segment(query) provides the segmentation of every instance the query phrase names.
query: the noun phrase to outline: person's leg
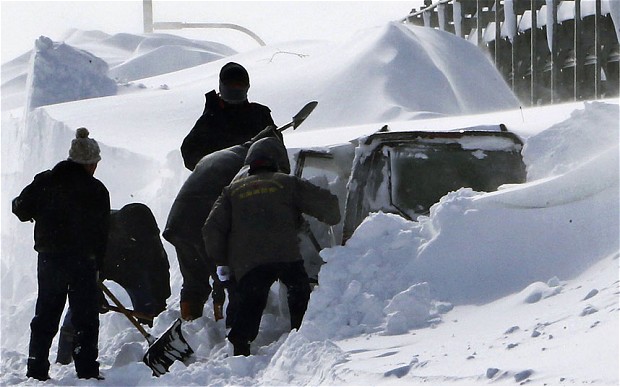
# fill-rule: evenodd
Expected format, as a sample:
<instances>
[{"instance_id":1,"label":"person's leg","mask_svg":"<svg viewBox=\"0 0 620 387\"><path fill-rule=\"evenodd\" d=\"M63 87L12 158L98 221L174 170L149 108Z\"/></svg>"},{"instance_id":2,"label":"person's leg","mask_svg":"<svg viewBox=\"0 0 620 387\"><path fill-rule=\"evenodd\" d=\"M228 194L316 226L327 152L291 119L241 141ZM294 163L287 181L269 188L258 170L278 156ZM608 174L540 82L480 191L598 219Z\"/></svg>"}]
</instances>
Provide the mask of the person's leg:
<instances>
[{"instance_id":1,"label":"person's leg","mask_svg":"<svg viewBox=\"0 0 620 387\"><path fill-rule=\"evenodd\" d=\"M226 288L228 296L228 304L226 309L226 313L225 324L227 328L231 328L237 312L239 308L238 306L239 300L236 289L237 287L237 282L233 277L228 283Z\"/></svg>"},{"instance_id":2,"label":"person's leg","mask_svg":"<svg viewBox=\"0 0 620 387\"><path fill-rule=\"evenodd\" d=\"M208 298L212 290L209 281L209 276L211 272L204 258L196 248L194 244L179 238L173 240L183 280L180 299L181 307L181 312L183 320L192 320L202 316L204 304Z\"/></svg>"},{"instance_id":3,"label":"person's leg","mask_svg":"<svg viewBox=\"0 0 620 387\"><path fill-rule=\"evenodd\" d=\"M254 340L258 334L263 311L266 305L271 285L276 281L276 273L270 265L262 265L252 270L239 280L236 290L236 294L238 298L237 311L228 338L235 348L235 355L249 356L250 342Z\"/></svg>"},{"instance_id":4,"label":"person's leg","mask_svg":"<svg viewBox=\"0 0 620 387\"><path fill-rule=\"evenodd\" d=\"M64 258L47 254L39 254L37 271L38 283L38 295L34 316L30 324L31 330L27 368L27 376L42 380L49 379L48 373L50 365L49 360L49 350L53 339L57 332L61 316L66 302L67 292L67 277L65 269Z\"/></svg>"},{"instance_id":5,"label":"person's leg","mask_svg":"<svg viewBox=\"0 0 620 387\"><path fill-rule=\"evenodd\" d=\"M279 269L278 276L287 288L288 296L288 301L291 323L291 329L299 329L306 311L311 291L307 274L305 270L303 261L295 261L297 262L279 264Z\"/></svg>"},{"instance_id":6,"label":"person's leg","mask_svg":"<svg viewBox=\"0 0 620 387\"><path fill-rule=\"evenodd\" d=\"M99 294L95 261L84 257L75 257L69 291L69 302L72 313L72 323L76 331L74 354L75 366L78 378L99 378L98 347L99 321Z\"/></svg>"}]
</instances>

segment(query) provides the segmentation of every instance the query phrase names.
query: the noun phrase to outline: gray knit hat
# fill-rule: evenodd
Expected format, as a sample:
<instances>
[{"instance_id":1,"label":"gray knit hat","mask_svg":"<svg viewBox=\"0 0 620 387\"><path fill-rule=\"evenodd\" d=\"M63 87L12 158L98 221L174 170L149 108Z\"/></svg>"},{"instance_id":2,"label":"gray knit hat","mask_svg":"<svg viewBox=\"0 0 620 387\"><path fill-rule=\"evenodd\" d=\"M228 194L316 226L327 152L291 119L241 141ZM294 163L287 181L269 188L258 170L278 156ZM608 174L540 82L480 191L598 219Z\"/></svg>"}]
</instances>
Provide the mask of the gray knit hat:
<instances>
[{"instance_id":1,"label":"gray knit hat","mask_svg":"<svg viewBox=\"0 0 620 387\"><path fill-rule=\"evenodd\" d=\"M94 164L101 160L100 153L100 149L97 142L93 139L89 138L89 132L86 128L82 127L76 130L76 138L72 140L71 147L69 151L69 160L73 161L80 164Z\"/></svg>"}]
</instances>

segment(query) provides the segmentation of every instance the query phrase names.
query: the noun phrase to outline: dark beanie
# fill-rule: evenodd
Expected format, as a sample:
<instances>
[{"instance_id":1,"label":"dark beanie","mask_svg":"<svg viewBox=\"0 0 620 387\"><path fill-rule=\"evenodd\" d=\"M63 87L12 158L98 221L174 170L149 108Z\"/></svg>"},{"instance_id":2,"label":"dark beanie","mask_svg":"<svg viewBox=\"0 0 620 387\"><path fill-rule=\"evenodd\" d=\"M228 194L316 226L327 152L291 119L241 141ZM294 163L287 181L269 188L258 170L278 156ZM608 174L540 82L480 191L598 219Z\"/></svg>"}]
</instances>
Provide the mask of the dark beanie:
<instances>
[{"instance_id":1,"label":"dark beanie","mask_svg":"<svg viewBox=\"0 0 620 387\"><path fill-rule=\"evenodd\" d=\"M245 68L241 64L230 62L223 66L220 72L220 82L224 84L228 84L229 82L233 81L249 86L249 77L248 73Z\"/></svg>"}]
</instances>

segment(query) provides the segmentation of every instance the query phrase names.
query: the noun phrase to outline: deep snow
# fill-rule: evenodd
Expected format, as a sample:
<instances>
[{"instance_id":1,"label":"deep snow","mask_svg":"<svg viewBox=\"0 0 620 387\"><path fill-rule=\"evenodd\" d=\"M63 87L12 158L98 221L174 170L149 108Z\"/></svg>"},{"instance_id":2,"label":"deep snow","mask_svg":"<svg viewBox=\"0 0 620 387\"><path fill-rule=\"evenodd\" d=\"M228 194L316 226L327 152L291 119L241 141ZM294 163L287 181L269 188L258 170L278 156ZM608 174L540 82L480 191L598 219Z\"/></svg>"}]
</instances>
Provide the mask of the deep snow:
<instances>
[{"instance_id":1,"label":"deep snow","mask_svg":"<svg viewBox=\"0 0 620 387\"><path fill-rule=\"evenodd\" d=\"M214 323L209 301L203 318L182 325L186 337L197 354L189 366L176 362L169 373L155 380L141 360L147 343L122 315L110 313L101 316L100 359L106 379L100 385L332 385L491 384L618 385L619 129L618 99L523 110L485 57L466 42L442 32L392 23L360 32L349 42L300 41L236 54L218 45L167 37L154 38L74 31L67 43L104 59L122 81L118 95L45 106L26 114L17 96L29 93L19 81L5 83L7 74L23 75L30 67L23 57L2 66L2 220L0 385L33 383L24 377L30 322L36 297L36 260L32 245L32 224L19 222L10 212L10 201L35 174L65 157L75 127L86 126L101 145L103 158L96 175L110 188L113 208L135 201L149 204L162 228L175 195L188 174L183 167L177 147L202 110L203 94L216 86L218 69L230 59L245 64L251 75L250 99L270 105L277 124L284 124L307 100L318 99L319 106L297 131L284 133L292 156L301 145L321 147L374 132L386 123L395 130L440 128L449 129L502 122L524 139L523 157L528 169L528 183L502 187L498 192L482 193L465 188L448 194L416 223L383 212L369 216L345 245L326 249L322 253L324 264L300 332L290 332L276 285L249 358L232 357L222 322ZM173 248L165 242L171 265L172 297L168 301L169 308L156 319L152 334L159 335L179 316L178 297L181 280ZM199 55L206 63L198 66L194 55L178 55L187 62L171 72L161 72L170 52L185 53L198 48L217 47L217 56ZM75 378L73 366L52 365L50 384L89 385ZM136 49L142 42L151 42L147 49ZM110 282L113 291L122 295L122 290ZM448 54L459 55L456 64Z\"/></svg>"}]
</instances>

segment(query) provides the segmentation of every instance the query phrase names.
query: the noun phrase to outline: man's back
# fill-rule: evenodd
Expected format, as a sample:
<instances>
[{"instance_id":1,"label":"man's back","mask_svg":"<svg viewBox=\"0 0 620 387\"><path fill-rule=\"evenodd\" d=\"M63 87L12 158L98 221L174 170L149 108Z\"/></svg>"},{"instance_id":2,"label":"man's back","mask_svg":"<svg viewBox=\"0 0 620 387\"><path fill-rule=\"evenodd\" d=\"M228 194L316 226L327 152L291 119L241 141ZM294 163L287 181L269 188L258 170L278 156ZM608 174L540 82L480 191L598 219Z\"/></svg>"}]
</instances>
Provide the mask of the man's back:
<instances>
[{"instance_id":1,"label":"man's back","mask_svg":"<svg viewBox=\"0 0 620 387\"><path fill-rule=\"evenodd\" d=\"M23 212L24 216L33 218L36 222L35 227L35 248L38 252L102 254L107 238L108 217L110 212L109 203L109 193L102 183L87 173L80 164L69 161L61 161L52 170L43 172L36 176L32 184L24 190L14 205L14 213Z\"/></svg>"},{"instance_id":2,"label":"man's back","mask_svg":"<svg viewBox=\"0 0 620 387\"><path fill-rule=\"evenodd\" d=\"M329 224L337 224L340 219L338 199L327 190L316 186L305 180L278 172L262 172L239 180L227 187L214 206L205 226L204 238L213 250L213 255L217 260L228 252L235 275L239 278L258 264L273 262L292 262L301 259L299 251L298 231L302 213L315 217L319 220ZM228 236L224 241L223 233Z\"/></svg>"}]
</instances>

